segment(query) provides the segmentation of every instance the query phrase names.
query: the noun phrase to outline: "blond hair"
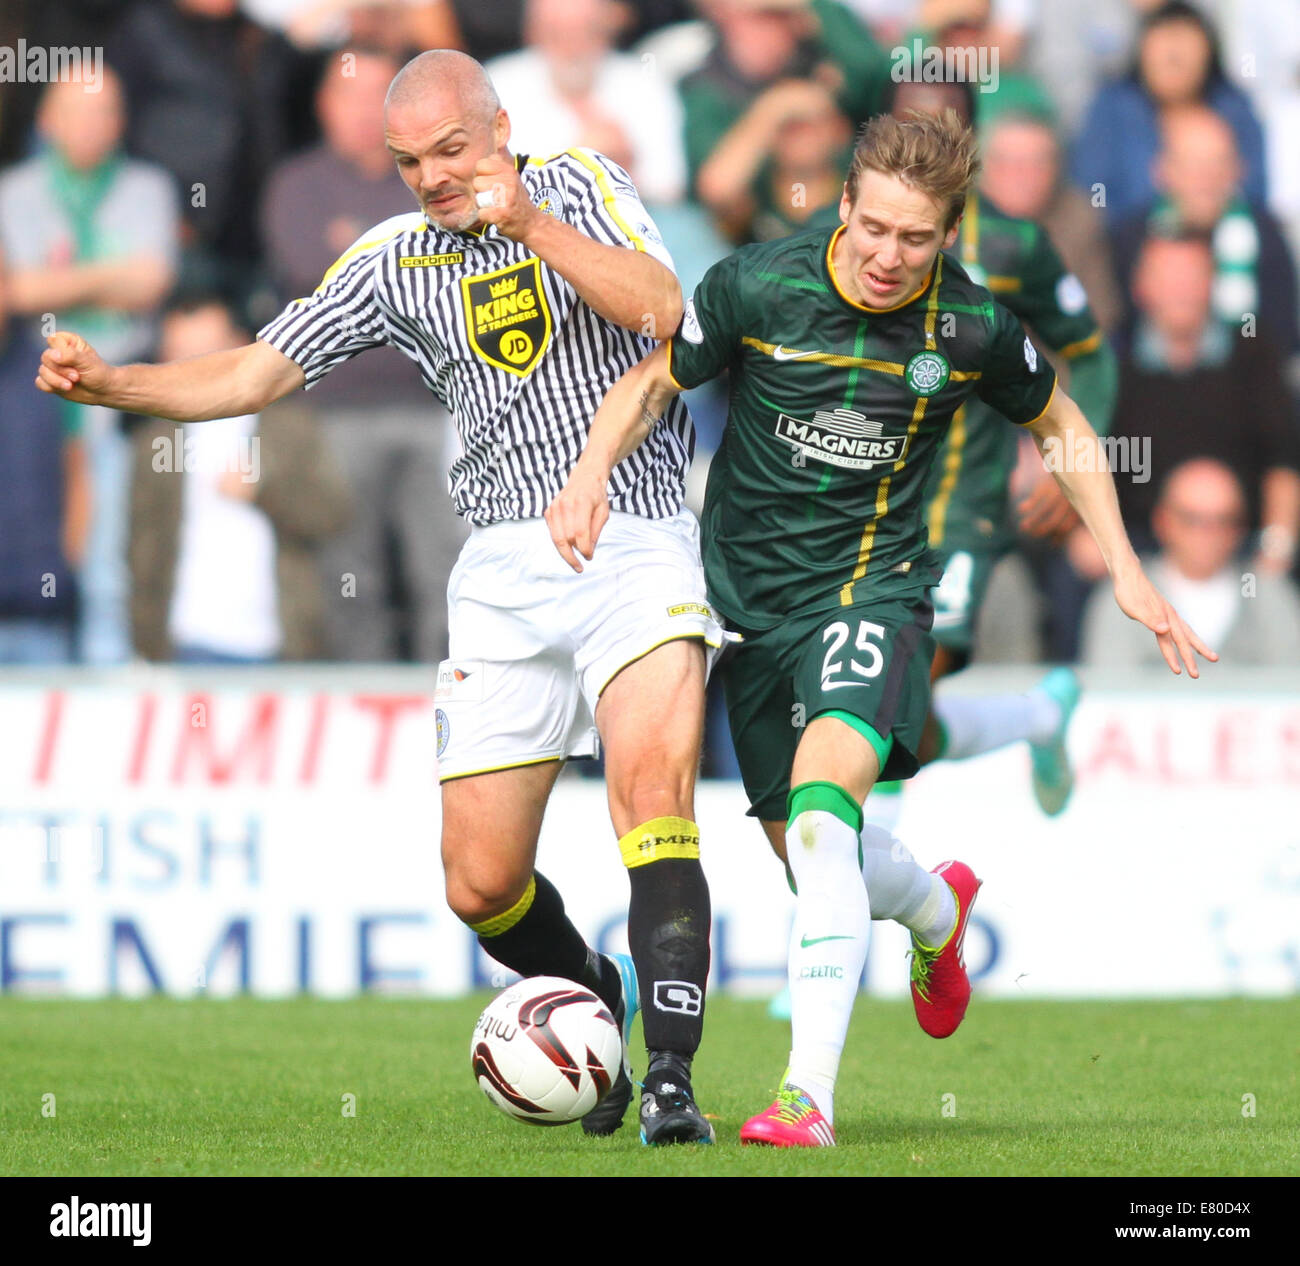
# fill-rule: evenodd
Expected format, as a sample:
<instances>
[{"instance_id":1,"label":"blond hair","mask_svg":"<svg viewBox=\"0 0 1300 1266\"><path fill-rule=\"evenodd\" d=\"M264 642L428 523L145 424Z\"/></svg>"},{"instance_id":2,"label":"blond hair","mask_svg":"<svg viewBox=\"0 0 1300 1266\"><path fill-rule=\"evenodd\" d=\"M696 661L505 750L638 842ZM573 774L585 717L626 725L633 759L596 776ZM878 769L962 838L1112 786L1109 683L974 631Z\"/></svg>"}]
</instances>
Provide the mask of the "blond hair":
<instances>
[{"instance_id":1,"label":"blond hair","mask_svg":"<svg viewBox=\"0 0 1300 1266\"><path fill-rule=\"evenodd\" d=\"M979 169L975 135L954 110L948 108L935 116L910 109L901 119L889 114L872 117L863 127L856 142L845 186L851 202L856 202L860 178L865 171L873 171L896 178L947 208L944 230L951 229L964 210L966 198Z\"/></svg>"}]
</instances>

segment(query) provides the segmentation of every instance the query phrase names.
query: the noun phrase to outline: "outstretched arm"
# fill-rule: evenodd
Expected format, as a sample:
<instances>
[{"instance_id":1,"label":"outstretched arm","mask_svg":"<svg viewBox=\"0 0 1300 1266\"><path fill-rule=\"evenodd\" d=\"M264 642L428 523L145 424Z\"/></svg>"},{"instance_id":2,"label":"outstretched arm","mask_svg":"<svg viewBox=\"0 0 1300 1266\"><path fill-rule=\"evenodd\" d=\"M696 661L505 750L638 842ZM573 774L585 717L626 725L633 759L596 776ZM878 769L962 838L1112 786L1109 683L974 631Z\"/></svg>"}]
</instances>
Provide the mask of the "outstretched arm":
<instances>
[{"instance_id":1,"label":"outstretched arm","mask_svg":"<svg viewBox=\"0 0 1300 1266\"><path fill-rule=\"evenodd\" d=\"M1097 543L1112 580L1116 602L1125 613L1154 632L1162 654L1174 674L1181 673L1180 660L1193 678L1199 676L1196 653L1213 662L1219 658L1181 619L1171 604L1157 591L1146 576L1128 538L1121 517L1114 483L1096 434L1076 404L1058 387L1041 417L1026 426L1034 436L1040 452L1066 496ZM1095 448L1091 461L1077 461L1078 453L1091 446Z\"/></svg>"},{"instance_id":2,"label":"outstretched arm","mask_svg":"<svg viewBox=\"0 0 1300 1266\"><path fill-rule=\"evenodd\" d=\"M103 361L93 347L81 336L62 331L48 337L35 384L43 391L79 403L94 405L181 421L200 421L256 413L304 384L305 374L296 363L262 340L241 347L159 365L139 364L112 366Z\"/></svg>"},{"instance_id":3,"label":"outstretched arm","mask_svg":"<svg viewBox=\"0 0 1300 1266\"><path fill-rule=\"evenodd\" d=\"M667 346L662 345L624 375L610 388L593 420L586 445L565 486L544 513L552 539L559 553L578 573L583 570L577 554L590 561L600 532L609 516L607 485L614 467L638 448L649 435L674 396L681 390L670 374Z\"/></svg>"}]
</instances>

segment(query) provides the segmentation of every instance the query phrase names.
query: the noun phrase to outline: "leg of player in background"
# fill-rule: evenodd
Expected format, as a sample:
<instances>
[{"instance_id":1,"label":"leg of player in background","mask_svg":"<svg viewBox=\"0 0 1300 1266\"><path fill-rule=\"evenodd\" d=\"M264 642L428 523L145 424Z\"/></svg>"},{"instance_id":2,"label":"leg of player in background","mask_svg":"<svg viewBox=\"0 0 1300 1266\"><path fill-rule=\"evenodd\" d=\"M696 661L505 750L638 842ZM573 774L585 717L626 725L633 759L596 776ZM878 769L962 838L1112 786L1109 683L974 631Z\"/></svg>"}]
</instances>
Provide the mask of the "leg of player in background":
<instances>
[{"instance_id":1,"label":"leg of player in background","mask_svg":"<svg viewBox=\"0 0 1300 1266\"><path fill-rule=\"evenodd\" d=\"M497 961L523 976L551 975L573 980L596 993L621 1021L626 997L619 967L614 961L590 948L568 918L559 892L533 867L546 802L564 762L553 760L518 768L445 780L442 784L442 853L448 905L477 935L480 946ZM631 1093L630 1081L622 1086L622 1106L606 1129L608 1110L586 1132L607 1134L618 1128ZM615 1092L613 1088L594 1112L600 1113Z\"/></svg>"},{"instance_id":2,"label":"leg of player in background","mask_svg":"<svg viewBox=\"0 0 1300 1266\"><path fill-rule=\"evenodd\" d=\"M1030 744L1033 790L1040 807L1047 816L1056 816L1065 809L1073 786L1073 775L1065 745L1066 733L1080 693L1078 678L1069 667L1052 669L1032 690L1023 693L976 696L934 694L918 758L923 766L936 760L965 760L1023 740ZM901 814L902 782L877 783L863 809L866 821L893 833ZM940 645L936 650L931 673L932 684L962 671L968 663L969 653Z\"/></svg>"},{"instance_id":3,"label":"leg of player in background","mask_svg":"<svg viewBox=\"0 0 1300 1266\"><path fill-rule=\"evenodd\" d=\"M705 655L698 640L676 640L661 646L624 668L605 686L595 713L604 748L610 812L630 881L629 942L640 984L644 1032L649 1058L641 1110L643 1139L650 1143L713 1141L713 1130L694 1103L690 1067L702 1035L705 989L710 959L710 898L699 856L699 831L694 819L694 791L703 731L705 700Z\"/></svg>"}]
</instances>

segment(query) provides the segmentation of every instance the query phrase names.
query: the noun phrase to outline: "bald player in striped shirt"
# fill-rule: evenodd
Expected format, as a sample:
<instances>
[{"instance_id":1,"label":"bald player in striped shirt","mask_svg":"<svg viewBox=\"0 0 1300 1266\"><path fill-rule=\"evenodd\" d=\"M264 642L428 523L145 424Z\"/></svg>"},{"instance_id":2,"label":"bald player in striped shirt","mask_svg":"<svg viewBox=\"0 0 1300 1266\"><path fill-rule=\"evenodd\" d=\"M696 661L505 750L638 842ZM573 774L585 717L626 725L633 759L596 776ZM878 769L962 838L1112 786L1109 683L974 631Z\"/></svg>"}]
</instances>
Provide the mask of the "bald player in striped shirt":
<instances>
[{"instance_id":1,"label":"bald player in striped shirt","mask_svg":"<svg viewBox=\"0 0 1300 1266\"><path fill-rule=\"evenodd\" d=\"M682 485L694 444L690 417L676 401L649 443L613 471L602 557L576 574L556 556L544 512L565 485L605 391L679 325L683 299L669 258L625 171L594 151L574 150L543 160L509 153L510 123L480 65L462 54L438 49L413 59L392 82L384 111L388 145L421 210L377 224L335 263L313 295L294 301L246 347L172 364L110 367L75 333L51 335L36 384L67 399L190 422L257 412L367 348L389 343L417 361L426 383L452 410L463 450L451 470L452 498L474 528L449 581L450 658L439 667L436 700L447 901L492 957L524 976L555 975L579 981L603 998L623 1026L625 1058L619 1081L582 1124L591 1135L618 1130L633 1091L626 1042L635 1010L642 1009L648 1060L640 1111L642 1137L647 1143L712 1142L714 1131L693 1100L691 1065L702 1030L711 915L692 803L702 732L706 660L723 636L706 598L695 519L682 507ZM565 759L593 756L604 746L611 818L630 880L629 957L592 950L566 916L561 896L533 865L544 809Z\"/></svg>"}]
</instances>

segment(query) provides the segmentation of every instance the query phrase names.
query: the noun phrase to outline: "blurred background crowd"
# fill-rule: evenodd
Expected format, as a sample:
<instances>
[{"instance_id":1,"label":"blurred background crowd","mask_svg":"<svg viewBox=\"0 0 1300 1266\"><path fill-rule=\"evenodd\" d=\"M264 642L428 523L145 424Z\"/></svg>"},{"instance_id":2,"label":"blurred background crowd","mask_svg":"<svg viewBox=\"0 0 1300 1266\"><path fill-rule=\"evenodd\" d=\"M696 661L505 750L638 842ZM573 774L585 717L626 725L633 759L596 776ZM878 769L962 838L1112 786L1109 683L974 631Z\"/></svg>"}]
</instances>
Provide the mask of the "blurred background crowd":
<instances>
[{"instance_id":1,"label":"blurred background crowd","mask_svg":"<svg viewBox=\"0 0 1300 1266\"><path fill-rule=\"evenodd\" d=\"M465 534L445 495L456 436L411 364L389 348L362 356L264 414L187 427L65 404L32 387L43 336L57 326L84 334L110 362L184 357L239 344L319 277L367 226L415 207L385 150L381 107L388 82L406 58L427 47L458 47L486 63L512 121L514 152L545 154L582 144L603 151L630 171L676 260L685 292L732 247L834 222L854 129L880 109L959 107L982 139L981 206L1040 224L1063 263L1059 307L1092 310L1113 384L1099 418L1147 467L1116 476L1126 523L1168 595L1230 663L1300 663L1300 602L1294 586L1300 518L1300 319L1295 264L1300 239L1300 3L1289 0L701 0L9 0L0 10L0 45L103 49L102 83L0 84L0 663L256 662L435 662L445 654L445 581ZM1112 607L1096 551L1071 514L1044 501L1042 461L1026 450L1012 478L1011 539L977 632L974 661L1144 663L1153 650ZM989 72L957 92L898 81L901 50L970 50L964 63ZM691 394L701 445L690 493L696 502L725 418L725 383Z\"/></svg>"}]
</instances>

